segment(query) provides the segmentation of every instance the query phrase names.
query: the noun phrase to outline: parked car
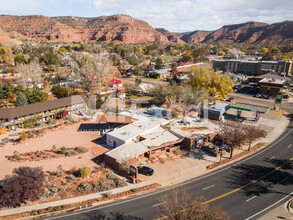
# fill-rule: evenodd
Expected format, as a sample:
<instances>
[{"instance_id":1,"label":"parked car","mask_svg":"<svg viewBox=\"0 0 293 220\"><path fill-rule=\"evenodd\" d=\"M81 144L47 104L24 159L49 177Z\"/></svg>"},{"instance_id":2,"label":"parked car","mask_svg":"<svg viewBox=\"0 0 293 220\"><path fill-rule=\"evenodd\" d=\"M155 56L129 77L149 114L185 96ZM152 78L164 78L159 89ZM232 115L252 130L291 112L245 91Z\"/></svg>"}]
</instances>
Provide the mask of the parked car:
<instances>
[{"instance_id":1,"label":"parked car","mask_svg":"<svg viewBox=\"0 0 293 220\"><path fill-rule=\"evenodd\" d=\"M234 97L231 97L227 99L228 102L232 102L234 99Z\"/></svg>"},{"instance_id":2,"label":"parked car","mask_svg":"<svg viewBox=\"0 0 293 220\"><path fill-rule=\"evenodd\" d=\"M143 167L138 167L138 173L143 174L149 176L153 175L154 174L154 170L152 168L145 166L141 166Z\"/></svg>"},{"instance_id":3,"label":"parked car","mask_svg":"<svg viewBox=\"0 0 293 220\"><path fill-rule=\"evenodd\" d=\"M262 97L262 98L267 99L269 99L269 95L267 95L263 94Z\"/></svg>"},{"instance_id":4,"label":"parked car","mask_svg":"<svg viewBox=\"0 0 293 220\"><path fill-rule=\"evenodd\" d=\"M260 94L256 94L255 97L258 98L262 98L262 95Z\"/></svg>"},{"instance_id":5,"label":"parked car","mask_svg":"<svg viewBox=\"0 0 293 220\"><path fill-rule=\"evenodd\" d=\"M233 98L235 97L230 97L228 98L229 97L221 99L224 101L230 102L235 99Z\"/></svg>"}]
</instances>

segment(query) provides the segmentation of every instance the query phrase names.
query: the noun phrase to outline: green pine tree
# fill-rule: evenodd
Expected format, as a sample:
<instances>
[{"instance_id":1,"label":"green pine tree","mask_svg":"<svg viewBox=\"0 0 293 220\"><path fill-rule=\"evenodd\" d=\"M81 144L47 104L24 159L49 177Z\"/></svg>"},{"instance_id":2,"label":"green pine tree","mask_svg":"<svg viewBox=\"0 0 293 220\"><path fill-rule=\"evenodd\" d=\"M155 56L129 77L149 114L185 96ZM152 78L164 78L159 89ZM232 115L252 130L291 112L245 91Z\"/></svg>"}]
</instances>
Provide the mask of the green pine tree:
<instances>
[{"instance_id":1,"label":"green pine tree","mask_svg":"<svg viewBox=\"0 0 293 220\"><path fill-rule=\"evenodd\" d=\"M15 106L19 107L17 106L23 106L28 104L28 101L26 96L21 92L19 92L18 97L17 95Z\"/></svg>"}]
</instances>

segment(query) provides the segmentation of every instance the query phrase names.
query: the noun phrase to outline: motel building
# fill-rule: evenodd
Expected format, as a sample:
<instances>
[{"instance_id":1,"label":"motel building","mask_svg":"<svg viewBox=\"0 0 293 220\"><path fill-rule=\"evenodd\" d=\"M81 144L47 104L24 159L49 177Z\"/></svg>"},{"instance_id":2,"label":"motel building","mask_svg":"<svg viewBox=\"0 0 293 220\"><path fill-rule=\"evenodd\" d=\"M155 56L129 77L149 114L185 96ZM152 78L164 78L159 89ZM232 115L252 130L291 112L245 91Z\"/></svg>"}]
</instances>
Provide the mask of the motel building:
<instances>
[{"instance_id":1,"label":"motel building","mask_svg":"<svg viewBox=\"0 0 293 220\"><path fill-rule=\"evenodd\" d=\"M79 95L75 95L77 96L72 96L59 99L52 100L18 107L10 108L4 108L0 109L0 134L4 134L8 131L15 130L18 128L24 128L23 121L33 118L38 119L41 123L47 122L50 118L54 118L54 114L65 110L68 111L68 114L75 113L79 113L77 112L84 113L82 109L87 99Z\"/></svg>"}]
</instances>

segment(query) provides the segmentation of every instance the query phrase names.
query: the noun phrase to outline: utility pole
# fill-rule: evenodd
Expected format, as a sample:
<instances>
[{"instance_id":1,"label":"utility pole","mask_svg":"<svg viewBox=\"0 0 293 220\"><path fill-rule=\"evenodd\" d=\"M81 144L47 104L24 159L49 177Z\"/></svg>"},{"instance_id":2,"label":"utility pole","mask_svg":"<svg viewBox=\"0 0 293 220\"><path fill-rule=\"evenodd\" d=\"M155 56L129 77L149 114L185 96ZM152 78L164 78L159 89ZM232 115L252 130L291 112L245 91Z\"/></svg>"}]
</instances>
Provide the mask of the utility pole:
<instances>
[{"instance_id":1,"label":"utility pole","mask_svg":"<svg viewBox=\"0 0 293 220\"><path fill-rule=\"evenodd\" d=\"M223 154L223 148L225 135L226 129L226 123L224 122L225 123L224 126L224 130L222 142L221 148L220 161L219 163L221 164L221 162Z\"/></svg>"}]
</instances>

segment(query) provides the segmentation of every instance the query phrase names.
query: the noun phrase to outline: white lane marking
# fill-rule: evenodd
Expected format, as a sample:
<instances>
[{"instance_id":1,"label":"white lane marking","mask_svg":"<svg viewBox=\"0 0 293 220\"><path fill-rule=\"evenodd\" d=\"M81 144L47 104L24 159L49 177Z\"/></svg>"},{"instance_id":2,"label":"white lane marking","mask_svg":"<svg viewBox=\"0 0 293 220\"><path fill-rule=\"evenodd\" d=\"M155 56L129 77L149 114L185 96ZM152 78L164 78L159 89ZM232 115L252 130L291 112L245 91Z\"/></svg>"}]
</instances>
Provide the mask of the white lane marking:
<instances>
[{"instance_id":1,"label":"white lane marking","mask_svg":"<svg viewBox=\"0 0 293 220\"><path fill-rule=\"evenodd\" d=\"M269 159L270 160L271 160L276 157L274 156Z\"/></svg>"},{"instance_id":2,"label":"white lane marking","mask_svg":"<svg viewBox=\"0 0 293 220\"><path fill-rule=\"evenodd\" d=\"M253 197L245 201L248 202L253 199L257 197L258 196L253 196Z\"/></svg>"},{"instance_id":3,"label":"white lane marking","mask_svg":"<svg viewBox=\"0 0 293 220\"><path fill-rule=\"evenodd\" d=\"M284 200L292 195L293 195L293 192L290 193L290 194L284 197L271 205L257 213L245 219L247 220L251 219L260 214L264 212L274 206L280 202Z\"/></svg>"},{"instance_id":4,"label":"white lane marking","mask_svg":"<svg viewBox=\"0 0 293 220\"><path fill-rule=\"evenodd\" d=\"M287 147L289 148L293 145L291 144Z\"/></svg>"},{"instance_id":5,"label":"white lane marking","mask_svg":"<svg viewBox=\"0 0 293 220\"><path fill-rule=\"evenodd\" d=\"M152 206L153 207L159 206L164 204L168 202L162 202L164 203L159 203Z\"/></svg>"},{"instance_id":6,"label":"white lane marking","mask_svg":"<svg viewBox=\"0 0 293 220\"><path fill-rule=\"evenodd\" d=\"M204 190L214 187L216 185L213 185L209 186L205 188L202 189Z\"/></svg>"},{"instance_id":7,"label":"white lane marking","mask_svg":"<svg viewBox=\"0 0 293 220\"><path fill-rule=\"evenodd\" d=\"M287 180L289 178L287 177L280 182L281 183Z\"/></svg>"},{"instance_id":8,"label":"white lane marking","mask_svg":"<svg viewBox=\"0 0 293 220\"><path fill-rule=\"evenodd\" d=\"M268 150L274 146L285 138L290 134L293 129L293 128L291 129L290 129L288 133L283 136L283 137L273 144L270 145L272 146L267 147L259 152L255 154L254 154L247 158L237 163L232 166L229 166L201 177L191 180L175 186L169 188L163 189L165 190L158 191L138 197L133 198L128 200L121 201L116 203L103 206L99 206L95 208L91 208L90 211L95 210L97 210L105 208L119 205L125 203L133 201L140 199L157 194L171 190L191 183L196 182L205 178L212 176L216 174L224 171L234 166L242 163L257 156L258 155ZM84 211L79 211L75 213L65 214L65 215L48 218L45 219L56 219L63 218L69 216L77 215L79 214L88 212L90 210L82 210Z\"/></svg>"}]
</instances>

